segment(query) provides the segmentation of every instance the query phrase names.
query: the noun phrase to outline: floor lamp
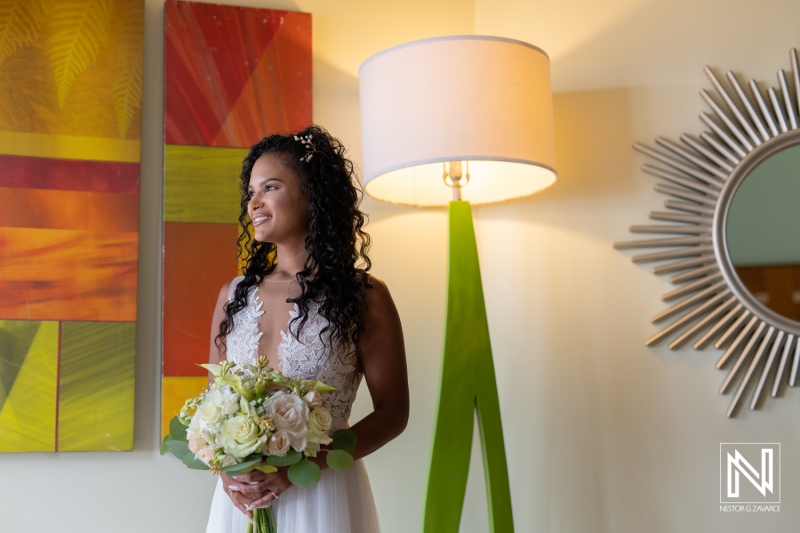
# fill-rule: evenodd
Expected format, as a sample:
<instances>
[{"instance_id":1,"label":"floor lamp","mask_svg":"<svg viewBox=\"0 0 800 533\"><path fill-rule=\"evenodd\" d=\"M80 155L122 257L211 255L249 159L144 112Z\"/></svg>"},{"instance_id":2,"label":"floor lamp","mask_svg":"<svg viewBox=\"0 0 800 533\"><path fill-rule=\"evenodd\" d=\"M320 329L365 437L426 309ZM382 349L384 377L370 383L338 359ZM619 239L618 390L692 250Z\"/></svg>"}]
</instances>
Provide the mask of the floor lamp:
<instances>
[{"instance_id":1,"label":"floor lamp","mask_svg":"<svg viewBox=\"0 0 800 533\"><path fill-rule=\"evenodd\" d=\"M363 62L359 74L365 192L387 202L418 206L449 206L450 231L446 323L439 395L422 530L427 533L457 533L463 506L471 451L474 415L477 411L482 449L491 532L504 533L513 532L510 492L497 389L470 206L527 196L552 184L556 177L551 95L548 57L542 50L523 42L503 38L479 36L454 36L413 41L381 52Z\"/></svg>"}]
</instances>

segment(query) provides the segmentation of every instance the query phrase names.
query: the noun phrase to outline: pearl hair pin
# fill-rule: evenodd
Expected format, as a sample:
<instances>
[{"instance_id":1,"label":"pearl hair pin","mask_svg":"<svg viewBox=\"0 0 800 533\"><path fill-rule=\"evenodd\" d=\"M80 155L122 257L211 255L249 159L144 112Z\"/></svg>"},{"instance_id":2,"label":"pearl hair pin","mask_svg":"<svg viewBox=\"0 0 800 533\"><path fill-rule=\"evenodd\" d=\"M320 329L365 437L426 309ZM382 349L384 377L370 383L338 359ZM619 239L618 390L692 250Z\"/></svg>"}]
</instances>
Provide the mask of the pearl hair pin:
<instances>
[{"instance_id":1,"label":"pearl hair pin","mask_svg":"<svg viewBox=\"0 0 800 533\"><path fill-rule=\"evenodd\" d=\"M299 159L302 161L309 162L316 151L315 147L311 140L313 135L309 134L305 136L299 136L295 135L294 140L301 142L304 146L307 152Z\"/></svg>"}]
</instances>

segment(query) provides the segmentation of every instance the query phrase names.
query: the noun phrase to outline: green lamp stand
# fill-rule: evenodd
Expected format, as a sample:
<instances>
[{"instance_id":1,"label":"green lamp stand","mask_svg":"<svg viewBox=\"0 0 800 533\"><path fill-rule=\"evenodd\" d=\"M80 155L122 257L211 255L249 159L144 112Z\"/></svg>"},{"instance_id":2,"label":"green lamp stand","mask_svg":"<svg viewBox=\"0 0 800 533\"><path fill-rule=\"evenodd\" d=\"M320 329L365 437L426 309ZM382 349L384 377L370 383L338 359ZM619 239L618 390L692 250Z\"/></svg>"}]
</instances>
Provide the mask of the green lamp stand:
<instances>
[{"instance_id":1,"label":"green lamp stand","mask_svg":"<svg viewBox=\"0 0 800 533\"><path fill-rule=\"evenodd\" d=\"M470 205L498 202L528 196L552 184L556 178L549 58L541 49L527 43L501 37L464 35L431 38L402 44L373 55L359 69L364 186L368 195L387 202L415 206L449 206L449 256L446 323L439 395L423 521L423 533L457 533L461 520L470 462L476 411L482 447L490 528L493 533L513 533L513 517L499 402Z\"/></svg>"},{"instance_id":2,"label":"green lamp stand","mask_svg":"<svg viewBox=\"0 0 800 533\"><path fill-rule=\"evenodd\" d=\"M449 256L445 334L439 394L430 471L425 502L423 531L427 533L458 533L466 488L472 446L474 413L478 414L478 424L483 451L483 460L491 531L497 533L513 533L511 501L499 403L470 204L466 201L454 201L449 203Z\"/></svg>"}]
</instances>

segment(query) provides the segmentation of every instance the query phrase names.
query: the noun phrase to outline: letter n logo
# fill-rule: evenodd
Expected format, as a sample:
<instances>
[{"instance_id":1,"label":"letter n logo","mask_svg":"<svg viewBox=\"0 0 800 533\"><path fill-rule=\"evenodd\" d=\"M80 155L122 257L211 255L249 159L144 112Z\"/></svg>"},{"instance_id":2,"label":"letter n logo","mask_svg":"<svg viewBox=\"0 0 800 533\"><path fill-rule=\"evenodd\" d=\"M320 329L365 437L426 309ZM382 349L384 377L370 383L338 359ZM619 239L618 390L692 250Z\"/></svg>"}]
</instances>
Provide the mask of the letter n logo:
<instances>
[{"instance_id":1,"label":"letter n logo","mask_svg":"<svg viewBox=\"0 0 800 533\"><path fill-rule=\"evenodd\" d=\"M780 503L779 489L780 485L780 443L720 443L720 475L721 503Z\"/></svg>"}]
</instances>

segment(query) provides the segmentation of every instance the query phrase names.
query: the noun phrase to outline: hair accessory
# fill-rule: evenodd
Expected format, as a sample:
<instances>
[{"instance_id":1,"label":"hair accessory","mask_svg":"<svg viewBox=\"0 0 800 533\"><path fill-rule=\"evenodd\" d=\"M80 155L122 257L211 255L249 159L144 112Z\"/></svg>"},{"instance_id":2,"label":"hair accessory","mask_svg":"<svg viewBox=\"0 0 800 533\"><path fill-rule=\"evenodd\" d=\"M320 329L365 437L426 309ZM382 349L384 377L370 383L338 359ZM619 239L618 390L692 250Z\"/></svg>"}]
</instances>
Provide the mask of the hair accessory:
<instances>
[{"instance_id":1,"label":"hair accessory","mask_svg":"<svg viewBox=\"0 0 800 533\"><path fill-rule=\"evenodd\" d=\"M315 147L311 141L313 135L309 134L304 136L299 136L295 135L293 139L302 143L306 150L306 154L301 157L300 160L301 161L309 162L316 151Z\"/></svg>"}]
</instances>

